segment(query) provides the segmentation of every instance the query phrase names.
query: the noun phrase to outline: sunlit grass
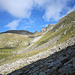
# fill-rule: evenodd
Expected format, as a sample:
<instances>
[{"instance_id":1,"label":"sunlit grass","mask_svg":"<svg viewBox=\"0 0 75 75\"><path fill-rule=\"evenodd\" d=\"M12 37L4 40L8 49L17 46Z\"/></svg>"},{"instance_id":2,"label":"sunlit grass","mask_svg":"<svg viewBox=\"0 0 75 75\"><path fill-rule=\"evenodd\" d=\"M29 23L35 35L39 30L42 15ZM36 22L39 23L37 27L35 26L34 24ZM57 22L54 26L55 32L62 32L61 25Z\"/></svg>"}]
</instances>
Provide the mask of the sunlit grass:
<instances>
[{"instance_id":1,"label":"sunlit grass","mask_svg":"<svg viewBox=\"0 0 75 75\"><path fill-rule=\"evenodd\" d=\"M12 56L12 54L7 53L4 53L0 54L0 60L8 57L8 56Z\"/></svg>"}]
</instances>

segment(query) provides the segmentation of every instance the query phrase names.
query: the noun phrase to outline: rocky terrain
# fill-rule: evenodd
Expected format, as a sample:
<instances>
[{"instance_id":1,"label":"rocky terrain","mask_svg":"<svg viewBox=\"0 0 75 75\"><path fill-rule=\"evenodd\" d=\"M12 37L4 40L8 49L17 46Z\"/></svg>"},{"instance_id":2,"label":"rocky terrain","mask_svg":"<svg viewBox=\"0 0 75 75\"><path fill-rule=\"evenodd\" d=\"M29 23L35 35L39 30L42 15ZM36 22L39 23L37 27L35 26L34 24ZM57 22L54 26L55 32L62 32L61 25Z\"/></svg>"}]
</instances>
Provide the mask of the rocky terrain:
<instances>
[{"instance_id":1,"label":"rocky terrain","mask_svg":"<svg viewBox=\"0 0 75 75\"><path fill-rule=\"evenodd\" d=\"M1 65L3 66L0 66L1 69L0 69L3 73L8 71L11 70L10 72L17 67L21 66L23 63L24 65L31 64L20 69L8 74L9 75L13 74L11 75L19 75L19 74L23 75L21 74L26 75L42 75L44 73L46 75L62 75L66 74L68 75L68 73L72 73L75 72L75 37L72 38L71 38L65 42L63 42L63 43L53 47L53 48L50 49L44 52L42 52L34 56L26 58L27 59L22 59L12 63ZM60 49L61 47L61 51ZM62 46L63 45L65 46ZM44 58L46 59L43 59ZM6 67L8 68L5 68Z\"/></svg>"},{"instance_id":2,"label":"rocky terrain","mask_svg":"<svg viewBox=\"0 0 75 75\"><path fill-rule=\"evenodd\" d=\"M48 55L50 54L48 54L49 50L47 53L43 53L37 55L39 56L36 56L32 58L32 57L27 60L27 63L31 63L33 64L31 64L26 66L25 66L22 68L12 72L6 75L74 75L75 73L75 45L71 46L70 46L64 49L59 52L58 52L54 53L53 50L52 53L53 53L55 54L53 54L49 56ZM46 56L48 56L48 57L37 61L35 62L33 61L35 60L36 60L41 57L42 58ZM39 58L36 58L37 57ZM32 60L29 60L30 59ZM32 62L33 62L35 63L33 63Z\"/></svg>"},{"instance_id":3,"label":"rocky terrain","mask_svg":"<svg viewBox=\"0 0 75 75\"><path fill-rule=\"evenodd\" d=\"M75 75L75 11L73 11L61 19L60 20L56 25L53 25L49 24L48 27L44 28L42 28L40 32L30 33L32 32L24 31L20 31L22 30L17 31L13 30L5 32L0 34L0 74L7 75Z\"/></svg>"}]
</instances>

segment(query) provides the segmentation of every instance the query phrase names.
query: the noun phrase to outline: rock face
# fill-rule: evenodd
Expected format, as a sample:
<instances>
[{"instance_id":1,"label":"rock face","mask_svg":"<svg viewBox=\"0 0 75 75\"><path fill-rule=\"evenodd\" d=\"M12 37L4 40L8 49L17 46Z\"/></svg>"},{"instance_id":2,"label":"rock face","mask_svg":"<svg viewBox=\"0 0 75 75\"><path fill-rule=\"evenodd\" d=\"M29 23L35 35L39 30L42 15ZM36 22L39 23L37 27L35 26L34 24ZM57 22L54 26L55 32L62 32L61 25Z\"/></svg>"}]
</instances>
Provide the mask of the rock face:
<instances>
[{"instance_id":1,"label":"rock face","mask_svg":"<svg viewBox=\"0 0 75 75\"><path fill-rule=\"evenodd\" d=\"M70 46L66 48L65 49L60 51L61 52L57 52L51 55L44 59L39 60L31 64L20 69L6 75L74 75L75 73L75 45L72 46Z\"/></svg>"},{"instance_id":2,"label":"rock face","mask_svg":"<svg viewBox=\"0 0 75 75\"><path fill-rule=\"evenodd\" d=\"M49 24L47 28L47 30L52 29L54 26L55 25Z\"/></svg>"},{"instance_id":3,"label":"rock face","mask_svg":"<svg viewBox=\"0 0 75 75\"><path fill-rule=\"evenodd\" d=\"M55 26L51 24L49 24L48 27L43 27L41 30L41 32L46 32L48 30L53 28Z\"/></svg>"},{"instance_id":4,"label":"rock face","mask_svg":"<svg viewBox=\"0 0 75 75\"><path fill-rule=\"evenodd\" d=\"M43 27L41 30L41 32L46 32L47 30L48 29Z\"/></svg>"}]
</instances>

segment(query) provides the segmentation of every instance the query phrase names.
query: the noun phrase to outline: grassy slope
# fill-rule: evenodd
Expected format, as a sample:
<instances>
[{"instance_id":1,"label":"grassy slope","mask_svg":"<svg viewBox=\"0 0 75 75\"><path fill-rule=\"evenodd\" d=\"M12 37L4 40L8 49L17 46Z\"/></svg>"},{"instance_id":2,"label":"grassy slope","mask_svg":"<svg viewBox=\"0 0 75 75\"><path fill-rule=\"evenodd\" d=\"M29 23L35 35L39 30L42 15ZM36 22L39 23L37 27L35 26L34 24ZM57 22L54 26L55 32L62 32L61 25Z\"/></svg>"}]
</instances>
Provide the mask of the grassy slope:
<instances>
[{"instance_id":1,"label":"grassy slope","mask_svg":"<svg viewBox=\"0 0 75 75\"><path fill-rule=\"evenodd\" d=\"M27 46L28 46L28 42L30 41L30 38L27 37L27 39L25 36L17 34L13 34L3 33L4 34L0 34L0 59L4 58L8 56L10 56L14 53L12 52L16 52L20 50L21 50Z\"/></svg>"}]
</instances>

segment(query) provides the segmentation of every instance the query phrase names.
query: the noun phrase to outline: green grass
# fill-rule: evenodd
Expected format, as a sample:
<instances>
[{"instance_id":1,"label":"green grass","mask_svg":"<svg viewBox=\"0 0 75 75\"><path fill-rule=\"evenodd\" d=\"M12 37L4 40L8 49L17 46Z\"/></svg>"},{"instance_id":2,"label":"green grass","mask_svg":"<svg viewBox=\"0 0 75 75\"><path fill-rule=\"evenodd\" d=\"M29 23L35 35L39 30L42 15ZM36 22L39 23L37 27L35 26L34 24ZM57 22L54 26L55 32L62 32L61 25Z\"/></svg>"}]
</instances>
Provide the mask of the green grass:
<instances>
[{"instance_id":1,"label":"green grass","mask_svg":"<svg viewBox=\"0 0 75 75\"><path fill-rule=\"evenodd\" d=\"M11 34L5 33L7 34L3 33L5 34L0 34L0 48L7 47L16 47L23 44L20 44L25 42L26 42L26 43L30 41L30 38L27 37L27 39L25 36L17 34Z\"/></svg>"},{"instance_id":2,"label":"green grass","mask_svg":"<svg viewBox=\"0 0 75 75\"><path fill-rule=\"evenodd\" d=\"M0 60L5 58L6 60L11 59L10 58L6 59L7 56L8 57L12 57L12 52L14 56L15 55L16 55L17 52L23 50L24 50L24 47L25 49L28 45L28 41L29 43L31 38L27 37L26 37L23 35L18 34L14 34L2 33L4 34L0 34ZM11 46L12 45L14 46ZM16 58L15 57L15 59L16 59Z\"/></svg>"},{"instance_id":3,"label":"green grass","mask_svg":"<svg viewBox=\"0 0 75 75\"><path fill-rule=\"evenodd\" d=\"M17 34L13 34L3 33L5 34L0 34L0 52L3 52L1 51L5 52L4 51L7 52L9 51L10 53L11 51L8 50L15 50L20 48L18 47L22 48L20 47L27 47L27 43L31 40L30 39L29 37L26 38L25 36ZM5 49L6 49L7 50L5 50Z\"/></svg>"},{"instance_id":4,"label":"green grass","mask_svg":"<svg viewBox=\"0 0 75 75\"><path fill-rule=\"evenodd\" d=\"M4 52L5 53L11 53L12 51L12 49L2 48L0 48L0 53Z\"/></svg>"},{"instance_id":5,"label":"green grass","mask_svg":"<svg viewBox=\"0 0 75 75\"><path fill-rule=\"evenodd\" d=\"M0 54L0 60L10 56L13 54L6 53L2 53L4 54Z\"/></svg>"},{"instance_id":6,"label":"green grass","mask_svg":"<svg viewBox=\"0 0 75 75\"><path fill-rule=\"evenodd\" d=\"M60 41L60 44L63 38L63 42L70 38L71 37L75 35L75 27L73 27L73 26L75 23L72 25L71 26L71 27L67 29L66 34L62 35L58 42Z\"/></svg>"}]
</instances>

